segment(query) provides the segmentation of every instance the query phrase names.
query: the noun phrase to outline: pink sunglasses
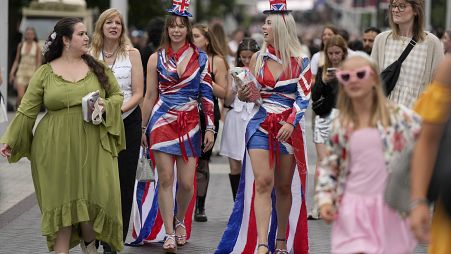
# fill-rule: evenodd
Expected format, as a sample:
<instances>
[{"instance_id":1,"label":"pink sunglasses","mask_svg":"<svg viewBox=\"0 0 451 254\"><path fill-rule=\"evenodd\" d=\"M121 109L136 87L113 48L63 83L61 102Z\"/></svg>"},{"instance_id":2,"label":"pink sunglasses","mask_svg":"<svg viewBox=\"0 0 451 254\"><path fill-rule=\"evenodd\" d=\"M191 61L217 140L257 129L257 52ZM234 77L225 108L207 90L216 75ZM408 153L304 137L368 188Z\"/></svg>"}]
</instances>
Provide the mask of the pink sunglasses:
<instances>
[{"instance_id":1,"label":"pink sunglasses","mask_svg":"<svg viewBox=\"0 0 451 254\"><path fill-rule=\"evenodd\" d=\"M373 73L373 71L369 66L365 66L365 67L360 68L353 71L337 71L336 74L337 79L344 85L348 85L351 81L354 77L355 78L359 80L364 80L368 78L369 74Z\"/></svg>"}]
</instances>

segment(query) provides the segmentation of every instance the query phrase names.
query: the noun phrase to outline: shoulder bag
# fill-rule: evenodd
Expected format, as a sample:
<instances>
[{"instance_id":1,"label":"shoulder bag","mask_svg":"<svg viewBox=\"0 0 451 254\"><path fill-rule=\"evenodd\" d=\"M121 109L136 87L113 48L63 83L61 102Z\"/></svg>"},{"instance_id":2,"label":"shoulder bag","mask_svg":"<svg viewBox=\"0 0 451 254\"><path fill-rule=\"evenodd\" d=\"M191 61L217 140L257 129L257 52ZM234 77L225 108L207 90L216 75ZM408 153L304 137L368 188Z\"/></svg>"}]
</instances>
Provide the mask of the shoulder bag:
<instances>
[{"instance_id":1,"label":"shoulder bag","mask_svg":"<svg viewBox=\"0 0 451 254\"><path fill-rule=\"evenodd\" d=\"M386 96L389 96L390 94L393 90L398 80L400 73L402 64L405 59L406 59L410 52L416 44L416 41L412 38L408 46L405 48L401 55L398 59L383 70L380 75L384 83Z\"/></svg>"}]
</instances>

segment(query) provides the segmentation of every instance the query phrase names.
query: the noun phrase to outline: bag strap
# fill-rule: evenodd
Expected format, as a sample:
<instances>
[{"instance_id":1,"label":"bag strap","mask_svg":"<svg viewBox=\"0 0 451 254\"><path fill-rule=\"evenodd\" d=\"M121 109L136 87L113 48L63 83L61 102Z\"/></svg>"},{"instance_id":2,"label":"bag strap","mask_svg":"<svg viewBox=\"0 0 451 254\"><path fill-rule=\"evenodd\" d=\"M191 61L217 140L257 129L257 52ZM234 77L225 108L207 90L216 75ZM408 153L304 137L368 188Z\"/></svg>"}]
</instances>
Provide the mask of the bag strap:
<instances>
[{"instance_id":1,"label":"bag strap","mask_svg":"<svg viewBox=\"0 0 451 254\"><path fill-rule=\"evenodd\" d=\"M410 52L416 44L417 42L413 39L411 39L408 46L406 47L397 61L400 63L401 63L406 59Z\"/></svg>"}]
</instances>

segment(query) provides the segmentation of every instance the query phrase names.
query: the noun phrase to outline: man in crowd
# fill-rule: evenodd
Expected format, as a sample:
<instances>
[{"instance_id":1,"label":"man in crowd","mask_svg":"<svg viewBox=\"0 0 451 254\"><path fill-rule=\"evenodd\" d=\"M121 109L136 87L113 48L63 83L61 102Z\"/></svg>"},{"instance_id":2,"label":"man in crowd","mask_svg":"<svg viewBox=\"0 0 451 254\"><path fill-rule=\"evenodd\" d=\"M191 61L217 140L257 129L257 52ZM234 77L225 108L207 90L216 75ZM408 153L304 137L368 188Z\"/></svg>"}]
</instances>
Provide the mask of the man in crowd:
<instances>
[{"instance_id":1,"label":"man in crowd","mask_svg":"<svg viewBox=\"0 0 451 254\"><path fill-rule=\"evenodd\" d=\"M363 42L364 47L363 50L369 55L371 55L372 50L374 41L376 36L381 32L378 28L374 27L369 27L364 31L362 40Z\"/></svg>"}]
</instances>

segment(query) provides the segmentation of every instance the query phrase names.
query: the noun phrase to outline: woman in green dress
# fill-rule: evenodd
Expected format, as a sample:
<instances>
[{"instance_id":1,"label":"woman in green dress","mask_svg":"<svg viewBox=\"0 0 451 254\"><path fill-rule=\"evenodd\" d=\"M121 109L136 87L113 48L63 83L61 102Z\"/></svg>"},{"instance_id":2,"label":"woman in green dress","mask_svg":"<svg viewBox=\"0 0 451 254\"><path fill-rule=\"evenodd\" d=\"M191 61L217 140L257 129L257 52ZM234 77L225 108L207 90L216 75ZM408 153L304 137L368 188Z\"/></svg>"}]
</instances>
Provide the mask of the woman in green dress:
<instances>
[{"instance_id":1,"label":"woman in green dress","mask_svg":"<svg viewBox=\"0 0 451 254\"><path fill-rule=\"evenodd\" d=\"M106 242L118 251L123 250L121 208L117 158L118 152L124 149L125 144L123 123L120 110L123 97L113 73L103 65L87 54L89 42L86 27L79 18L63 18L56 24L45 45L44 52L45 64L35 72L15 117L0 141L3 145L0 150L0 155L8 157L9 162L16 162L24 156L31 160L32 175L38 202L42 215L41 233L46 237L49 250L58 253L69 253L69 249L80 243L83 253L97 253L94 239ZM100 93L99 105L96 109L102 111L102 119L98 125L83 120L81 103L84 96L96 90ZM37 126L33 136L32 130L42 104L48 110Z\"/></svg>"}]
</instances>

